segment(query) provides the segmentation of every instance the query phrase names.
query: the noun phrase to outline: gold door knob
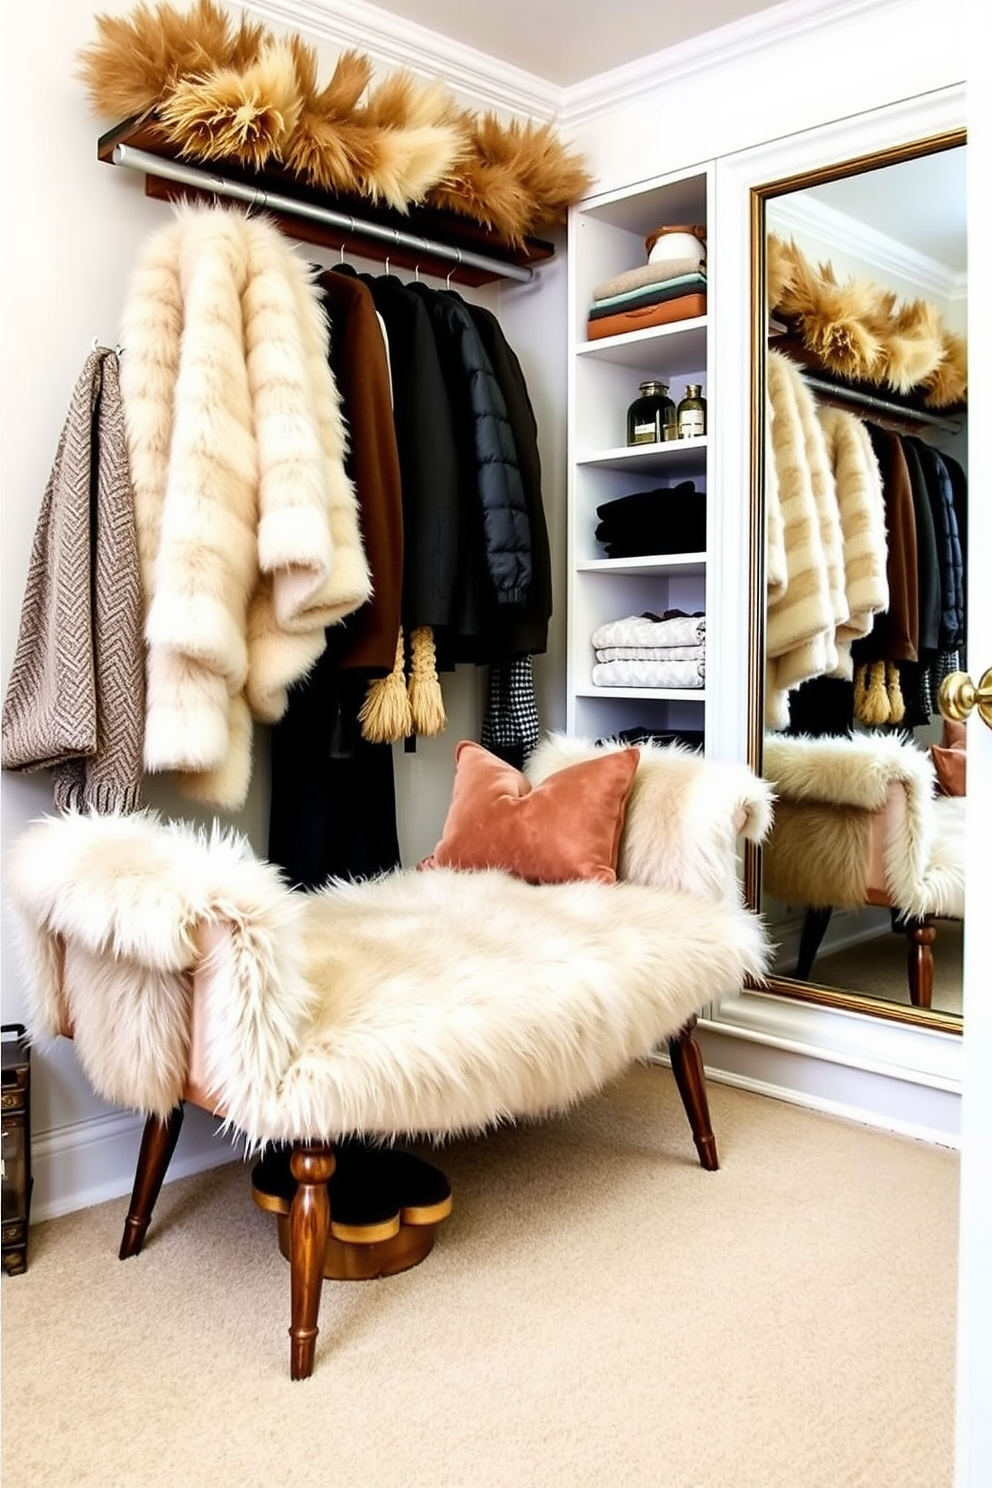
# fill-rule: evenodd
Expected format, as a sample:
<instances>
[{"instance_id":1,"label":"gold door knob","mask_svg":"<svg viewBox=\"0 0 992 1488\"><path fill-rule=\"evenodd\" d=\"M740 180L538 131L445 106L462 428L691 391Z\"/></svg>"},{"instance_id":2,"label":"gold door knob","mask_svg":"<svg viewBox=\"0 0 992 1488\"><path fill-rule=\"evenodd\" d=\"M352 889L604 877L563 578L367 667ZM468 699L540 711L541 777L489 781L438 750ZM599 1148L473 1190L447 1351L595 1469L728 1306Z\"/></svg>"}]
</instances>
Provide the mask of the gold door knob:
<instances>
[{"instance_id":1,"label":"gold door knob","mask_svg":"<svg viewBox=\"0 0 992 1488\"><path fill-rule=\"evenodd\" d=\"M942 716L953 721L964 722L977 706L980 718L992 729L992 667L983 675L977 688L967 673L957 672L948 674L940 684L938 702L940 712Z\"/></svg>"}]
</instances>

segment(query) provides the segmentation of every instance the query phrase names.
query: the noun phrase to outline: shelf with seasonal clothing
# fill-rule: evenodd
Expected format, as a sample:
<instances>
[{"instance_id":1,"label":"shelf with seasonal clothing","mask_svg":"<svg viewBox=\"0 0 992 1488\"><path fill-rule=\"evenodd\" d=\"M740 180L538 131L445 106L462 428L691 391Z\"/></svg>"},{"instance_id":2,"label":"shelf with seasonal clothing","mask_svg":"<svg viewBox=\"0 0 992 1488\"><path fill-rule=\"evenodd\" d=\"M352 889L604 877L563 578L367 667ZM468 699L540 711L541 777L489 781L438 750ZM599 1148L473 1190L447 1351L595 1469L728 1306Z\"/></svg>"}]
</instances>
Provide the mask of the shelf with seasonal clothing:
<instances>
[{"instance_id":1,"label":"shelf with seasonal clothing","mask_svg":"<svg viewBox=\"0 0 992 1488\"><path fill-rule=\"evenodd\" d=\"M700 744L704 738L707 522L706 498L710 435L628 444L627 411L644 382L660 383L676 406L692 382L709 394L710 327L705 255L706 224L711 220L712 181L707 168L586 199L570 213L568 631L568 728L590 737L640 732ZM651 246L660 226L693 224L698 252L674 258ZM666 246L689 241L682 236L664 239Z\"/></svg>"}]
</instances>

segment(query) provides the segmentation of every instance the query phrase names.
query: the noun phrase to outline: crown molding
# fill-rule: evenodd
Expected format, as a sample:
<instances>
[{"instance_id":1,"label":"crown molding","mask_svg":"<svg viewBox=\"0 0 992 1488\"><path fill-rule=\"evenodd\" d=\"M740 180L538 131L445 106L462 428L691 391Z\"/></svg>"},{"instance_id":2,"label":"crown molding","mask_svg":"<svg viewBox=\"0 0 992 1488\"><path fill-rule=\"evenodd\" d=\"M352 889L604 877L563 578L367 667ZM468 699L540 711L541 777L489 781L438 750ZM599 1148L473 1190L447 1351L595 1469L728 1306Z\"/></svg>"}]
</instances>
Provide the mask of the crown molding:
<instances>
[{"instance_id":1,"label":"crown molding","mask_svg":"<svg viewBox=\"0 0 992 1488\"><path fill-rule=\"evenodd\" d=\"M563 93L557 85L421 25L360 0L234 0L238 6L260 20L305 33L344 48L368 51L376 61L432 78L440 76L451 89L470 98L474 107L521 115L546 123L558 119Z\"/></svg>"},{"instance_id":2,"label":"crown molding","mask_svg":"<svg viewBox=\"0 0 992 1488\"><path fill-rule=\"evenodd\" d=\"M660 84L671 85L715 66L742 61L756 51L845 24L864 13L892 8L893 0L833 0L825 5L822 0L786 0L780 4L590 78L563 89L559 119L561 126L574 129L612 111L656 94Z\"/></svg>"},{"instance_id":3,"label":"crown molding","mask_svg":"<svg viewBox=\"0 0 992 1488\"><path fill-rule=\"evenodd\" d=\"M912 282L919 289L949 300L964 298L967 292L967 275L955 271L929 256L912 249L883 233L822 202L798 196L775 198L773 208L776 230L780 227L793 232L808 233L827 250L840 251L863 261L877 270L893 273Z\"/></svg>"}]
</instances>

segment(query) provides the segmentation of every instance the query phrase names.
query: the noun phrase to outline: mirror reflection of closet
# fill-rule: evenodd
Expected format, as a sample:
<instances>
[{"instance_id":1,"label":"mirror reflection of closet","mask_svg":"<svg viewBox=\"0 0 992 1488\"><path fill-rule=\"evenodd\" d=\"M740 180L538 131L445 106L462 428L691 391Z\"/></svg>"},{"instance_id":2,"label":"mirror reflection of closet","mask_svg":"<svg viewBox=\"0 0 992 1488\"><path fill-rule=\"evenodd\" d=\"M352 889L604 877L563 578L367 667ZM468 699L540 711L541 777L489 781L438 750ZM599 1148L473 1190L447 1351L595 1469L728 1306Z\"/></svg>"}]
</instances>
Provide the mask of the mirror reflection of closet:
<instances>
[{"instance_id":1,"label":"mirror reflection of closet","mask_svg":"<svg viewBox=\"0 0 992 1488\"><path fill-rule=\"evenodd\" d=\"M967 437L965 147L964 132L755 192L755 264L763 264L764 346L757 374L765 412L764 449L758 466L764 513L764 712L760 766L779 791L775 829L755 866L761 882L748 885L751 902L760 905L780 946L772 986L790 996L956 1031L961 1025L964 732L939 716L938 689L946 672L966 668Z\"/></svg>"}]
</instances>

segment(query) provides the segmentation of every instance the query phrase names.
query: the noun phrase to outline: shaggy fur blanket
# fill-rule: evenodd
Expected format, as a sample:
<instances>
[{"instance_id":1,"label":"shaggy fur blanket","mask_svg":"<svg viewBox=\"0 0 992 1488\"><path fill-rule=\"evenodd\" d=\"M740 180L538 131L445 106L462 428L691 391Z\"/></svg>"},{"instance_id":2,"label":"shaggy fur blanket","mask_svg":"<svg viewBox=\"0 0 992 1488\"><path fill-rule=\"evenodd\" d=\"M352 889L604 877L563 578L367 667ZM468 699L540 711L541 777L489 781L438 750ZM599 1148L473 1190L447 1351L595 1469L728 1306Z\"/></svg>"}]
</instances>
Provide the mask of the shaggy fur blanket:
<instances>
[{"instance_id":1,"label":"shaggy fur blanket","mask_svg":"<svg viewBox=\"0 0 992 1488\"><path fill-rule=\"evenodd\" d=\"M936 777L930 756L903 737L890 734L871 734L839 739L771 736L765 738L763 770L777 792L775 822L762 854L764 889L780 898L817 906L856 907L864 906L871 823L884 809L893 786L903 792L902 809L894 814L884 848L884 868L890 904L910 917L938 916L959 917L964 913L964 800L936 795Z\"/></svg>"},{"instance_id":2,"label":"shaggy fur blanket","mask_svg":"<svg viewBox=\"0 0 992 1488\"><path fill-rule=\"evenodd\" d=\"M67 815L34 823L13 848L8 879L36 1039L72 1029L79 1061L96 1091L108 1101L163 1116L182 1098L189 1065L193 999L215 1112L253 1143L355 1132L441 1136L562 1109L593 1091L680 1028L701 1007L765 973L767 947L761 920L738 905L637 883L534 886L497 871L400 871L363 883L332 882L319 894L289 891L273 866L256 860L242 837L137 814L128 817Z\"/></svg>"}]
</instances>

